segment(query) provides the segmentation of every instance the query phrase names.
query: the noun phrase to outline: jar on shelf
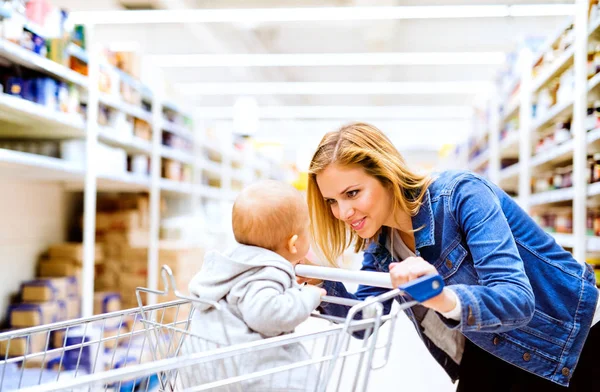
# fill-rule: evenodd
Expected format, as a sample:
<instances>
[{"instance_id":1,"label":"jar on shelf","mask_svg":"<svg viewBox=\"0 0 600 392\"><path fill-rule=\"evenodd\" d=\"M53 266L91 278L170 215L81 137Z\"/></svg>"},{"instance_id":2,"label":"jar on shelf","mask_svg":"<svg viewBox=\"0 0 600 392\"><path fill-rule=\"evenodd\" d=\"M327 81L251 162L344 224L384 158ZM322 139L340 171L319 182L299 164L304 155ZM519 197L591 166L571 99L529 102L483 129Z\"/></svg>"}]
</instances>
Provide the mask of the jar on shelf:
<instances>
[{"instance_id":1,"label":"jar on shelf","mask_svg":"<svg viewBox=\"0 0 600 392\"><path fill-rule=\"evenodd\" d=\"M563 178L564 168L556 168L553 175L552 180L553 185L555 189L558 189L563 188Z\"/></svg>"},{"instance_id":2,"label":"jar on shelf","mask_svg":"<svg viewBox=\"0 0 600 392\"><path fill-rule=\"evenodd\" d=\"M597 152L593 154L592 158L592 162L591 183L599 182L600 180L600 152Z\"/></svg>"},{"instance_id":3,"label":"jar on shelf","mask_svg":"<svg viewBox=\"0 0 600 392\"><path fill-rule=\"evenodd\" d=\"M572 233L573 229L573 223L572 210L569 206L564 208L556 209L556 233L563 233L568 234Z\"/></svg>"},{"instance_id":4,"label":"jar on shelf","mask_svg":"<svg viewBox=\"0 0 600 392\"><path fill-rule=\"evenodd\" d=\"M562 188L568 188L573 186L573 167L574 166L570 165L568 166L563 168L562 175L563 175L562 182Z\"/></svg>"}]
</instances>

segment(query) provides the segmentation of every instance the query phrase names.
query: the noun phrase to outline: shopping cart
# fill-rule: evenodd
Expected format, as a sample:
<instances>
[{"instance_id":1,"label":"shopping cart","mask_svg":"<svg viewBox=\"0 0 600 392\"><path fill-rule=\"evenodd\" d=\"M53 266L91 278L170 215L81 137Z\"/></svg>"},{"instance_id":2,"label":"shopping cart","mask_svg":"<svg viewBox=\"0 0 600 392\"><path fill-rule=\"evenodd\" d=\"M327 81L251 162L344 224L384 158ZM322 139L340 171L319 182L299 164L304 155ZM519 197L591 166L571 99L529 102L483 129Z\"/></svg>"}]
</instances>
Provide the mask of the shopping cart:
<instances>
[{"instance_id":1,"label":"shopping cart","mask_svg":"<svg viewBox=\"0 0 600 392\"><path fill-rule=\"evenodd\" d=\"M305 377L304 390L366 390L371 371L385 366L389 356L395 321L400 311L441 293L444 281L437 275L427 276L378 296L359 301L325 296L324 301L349 307L346 319L313 313L308 323L310 328L299 327L295 333L234 345L227 334L227 321L220 315L223 334L219 336L207 336L202 324L203 314L194 311L194 304L202 302L211 304L219 315L220 304L203 301L180 293L174 285L175 280L169 267L164 266L162 272L164 291L138 288L136 294L141 307L132 309L0 334L0 390L58 391L203 391L290 390L281 383L298 377L298 372ZM369 272L354 272L322 267L297 266L297 273L302 276L373 285L392 288L388 274ZM300 347L310 354L270 367L269 355L283 347L292 352ZM179 299L155 305L143 305L148 293L165 297L174 294ZM404 298L394 312L384 315L383 304L400 295ZM387 321L391 326L388 336L381 336L380 327Z\"/></svg>"}]
</instances>

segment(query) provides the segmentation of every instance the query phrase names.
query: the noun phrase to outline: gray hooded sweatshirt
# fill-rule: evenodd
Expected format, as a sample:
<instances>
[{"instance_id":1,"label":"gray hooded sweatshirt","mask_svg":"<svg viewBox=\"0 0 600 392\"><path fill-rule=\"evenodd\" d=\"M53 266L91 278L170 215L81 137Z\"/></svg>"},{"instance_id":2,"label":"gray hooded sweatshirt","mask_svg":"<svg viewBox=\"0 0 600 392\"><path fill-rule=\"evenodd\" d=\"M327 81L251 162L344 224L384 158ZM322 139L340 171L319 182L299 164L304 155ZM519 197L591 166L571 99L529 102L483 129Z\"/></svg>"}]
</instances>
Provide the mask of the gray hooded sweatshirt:
<instances>
[{"instance_id":1,"label":"gray hooded sweatshirt","mask_svg":"<svg viewBox=\"0 0 600 392\"><path fill-rule=\"evenodd\" d=\"M317 290L305 288L297 284L294 269L291 263L276 253L259 247L240 245L224 253L213 251L207 252L201 270L191 281L189 289L192 296L219 303L223 309L219 312L211 304L197 303L191 328L194 335L201 336L205 341L190 339L192 345L186 344L187 350L195 352L260 340L293 332L296 326L305 321L320 302L320 295ZM232 377L311 359L301 342L264 350L260 350L215 364L208 364L199 372L195 372L201 383ZM248 381L228 390L259 391L300 391L313 390L317 377L315 367L309 366Z\"/></svg>"}]
</instances>

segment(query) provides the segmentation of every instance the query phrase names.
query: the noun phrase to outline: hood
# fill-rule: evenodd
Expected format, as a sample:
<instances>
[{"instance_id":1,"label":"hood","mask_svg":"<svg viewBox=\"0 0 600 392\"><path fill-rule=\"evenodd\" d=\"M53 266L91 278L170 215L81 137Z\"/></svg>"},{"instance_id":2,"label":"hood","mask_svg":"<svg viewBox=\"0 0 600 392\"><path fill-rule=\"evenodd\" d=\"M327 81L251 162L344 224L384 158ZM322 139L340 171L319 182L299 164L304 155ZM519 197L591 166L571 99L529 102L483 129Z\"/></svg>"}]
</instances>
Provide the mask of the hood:
<instances>
[{"instance_id":1,"label":"hood","mask_svg":"<svg viewBox=\"0 0 600 392\"><path fill-rule=\"evenodd\" d=\"M202 300L218 302L224 298L236 285L241 283L265 267L275 267L289 275L291 280L295 280L295 273L291 263L276 253L262 248L245 245L240 245L224 253L213 251L206 252L201 269L191 281L189 285L189 290L192 295ZM206 310L213 305L206 303L198 303L194 306L200 311Z\"/></svg>"}]
</instances>

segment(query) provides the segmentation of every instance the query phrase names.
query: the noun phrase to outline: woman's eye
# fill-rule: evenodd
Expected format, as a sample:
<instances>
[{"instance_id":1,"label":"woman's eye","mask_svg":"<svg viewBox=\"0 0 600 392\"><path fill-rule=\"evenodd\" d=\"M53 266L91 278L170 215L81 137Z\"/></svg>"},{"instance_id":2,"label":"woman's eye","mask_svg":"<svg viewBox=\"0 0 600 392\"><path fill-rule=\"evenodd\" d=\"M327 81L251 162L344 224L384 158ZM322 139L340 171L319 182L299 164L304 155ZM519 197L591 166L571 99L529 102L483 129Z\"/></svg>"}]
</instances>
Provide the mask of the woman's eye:
<instances>
[{"instance_id":1,"label":"woman's eye","mask_svg":"<svg viewBox=\"0 0 600 392\"><path fill-rule=\"evenodd\" d=\"M334 199L326 199L326 203L329 205L332 205L336 203L336 200Z\"/></svg>"},{"instance_id":2,"label":"woman's eye","mask_svg":"<svg viewBox=\"0 0 600 392\"><path fill-rule=\"evenodd\" d=\"M347 196L351 198L355 197L360 192L357 190L353 190L348 192L347 191Z\"/></svg>"}]
</instances>

